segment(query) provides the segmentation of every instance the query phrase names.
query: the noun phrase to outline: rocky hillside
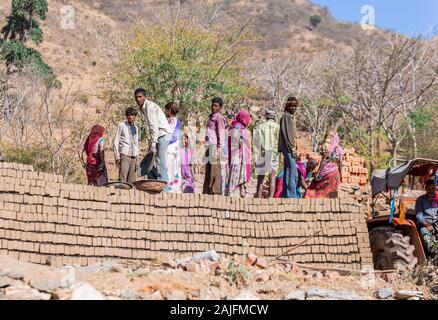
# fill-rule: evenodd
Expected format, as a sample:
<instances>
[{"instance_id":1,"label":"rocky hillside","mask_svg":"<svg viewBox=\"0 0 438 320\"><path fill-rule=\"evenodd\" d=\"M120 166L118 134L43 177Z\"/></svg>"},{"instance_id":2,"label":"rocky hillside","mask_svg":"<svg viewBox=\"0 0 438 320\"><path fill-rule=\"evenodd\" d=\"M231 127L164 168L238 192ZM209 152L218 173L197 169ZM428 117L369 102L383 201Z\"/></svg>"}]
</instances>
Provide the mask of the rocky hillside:
<instances>
[{"instance_id":1,"label":"rocky hillside","mask_svg":"<svg viewBox=\"0 0 438 320\"><path fill-rule=\"evenodd\" d=\"M46 39L40 47L44 58L56 70L65 90L72 86L82 91L84 101L91 104L100 102L94 98L105 64L108 60L114 47L113 40L118 38L121 32L130 31L133 25L140 21L152 23L160 17L176 13L175 0L116 0L112 1L102 0L75 0L67 2L60 0L50 0L48 20L43 24ZM353 41L371 33L378 34L382 31L363 31L359 25L341 23L333 19L327 9L317 6L306 0L281 0L269 1L247 0L181 0L179 16L197 16L200 21L206 16L213 17L228 24L234 24L249 21L254 31L264 38L255 46L251 62L274 54L284 56L295 53L307 60L318 57L331 50L344 50L349 48ZM66 16L65 5L73 5L75 29L62 28ZM10 0L0 0L0 16L3 22L10 9ZM311 26L310 18L316 15L321 17L321 22L315 27Z\"/></svg>"}]
</instances>

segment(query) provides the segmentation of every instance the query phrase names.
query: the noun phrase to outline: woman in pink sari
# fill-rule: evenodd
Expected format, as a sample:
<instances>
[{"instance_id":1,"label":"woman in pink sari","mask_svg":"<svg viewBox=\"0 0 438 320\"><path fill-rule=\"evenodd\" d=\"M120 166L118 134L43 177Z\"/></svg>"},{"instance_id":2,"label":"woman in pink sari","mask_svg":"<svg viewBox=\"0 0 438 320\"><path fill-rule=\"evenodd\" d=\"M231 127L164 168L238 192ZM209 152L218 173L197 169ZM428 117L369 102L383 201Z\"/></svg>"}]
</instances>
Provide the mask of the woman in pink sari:
<instances>
[{"instance_id":1,"label":"woman in pink sari","mask_svg":"<svg viewBox=\"0 0 438 320\"><path fill-rule=\"evenodd\" d=\"M232 122L229 131L228 146L229 144L229 172L226 186L225 195L236 197L245 197L246 193L246 186L251 177L251 139L249 130L247 128L251 122L251 116L248 111L242 110L236 116Z\"/></svg>"},{"instance_id":2,"label":"woman in pink sari","mask_svg":"<svg viewBox=\"0 0 438 320\"><path fill-rule=\"evenodd\" d=\"M341 179L343 150L340 145L340 140L337 132L331 132L327 141L323 148L323 155L319 169L314 179L308 188L306 193L305 198L327 198L334 197L337 193Z\"/></svg>"},{"instance_id":3,"label":"woman in pink sari","mask_svg":"<svg viewBox=\"0 0 438 320\"><path fill-rule=\"evenodd\" d=\"M82 155L82 159L84 166L86 170L88 185L98 186L102 186L108 183L108 176L106 167L105 162L104 148L105 140L103 136L106 130L105 128L99 125L94 125L84 145ZM87 157L85 162L84 156L84 152Z\"/></svg>"}]
</instances>

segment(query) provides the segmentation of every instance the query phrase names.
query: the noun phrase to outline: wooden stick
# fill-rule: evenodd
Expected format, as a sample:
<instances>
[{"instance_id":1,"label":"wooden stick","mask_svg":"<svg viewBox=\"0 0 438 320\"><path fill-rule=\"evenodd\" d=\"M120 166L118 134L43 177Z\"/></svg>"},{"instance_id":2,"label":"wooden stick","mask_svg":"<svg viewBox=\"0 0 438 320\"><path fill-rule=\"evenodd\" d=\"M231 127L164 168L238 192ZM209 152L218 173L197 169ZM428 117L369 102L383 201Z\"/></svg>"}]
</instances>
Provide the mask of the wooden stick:
<instances>
[{"instance_id":1,"label":"wooden stick","mask_svg":"<svg viewBox=\"0 0 438 320\"><path fill-rule=\"evenodd\" d=\"M298 263L293 262L286 260L282 260L281 258L282 263L289 264L297 266L303 269L315 270L324 271L333 271L351 273L356 273L365 274L369 273L378 274L399 273L397 270L366 270L368 271L362 270L358 270L348 269L338 268L322 267L318 267L309 265L305 265Z\"/></svg>"}]
</instances>

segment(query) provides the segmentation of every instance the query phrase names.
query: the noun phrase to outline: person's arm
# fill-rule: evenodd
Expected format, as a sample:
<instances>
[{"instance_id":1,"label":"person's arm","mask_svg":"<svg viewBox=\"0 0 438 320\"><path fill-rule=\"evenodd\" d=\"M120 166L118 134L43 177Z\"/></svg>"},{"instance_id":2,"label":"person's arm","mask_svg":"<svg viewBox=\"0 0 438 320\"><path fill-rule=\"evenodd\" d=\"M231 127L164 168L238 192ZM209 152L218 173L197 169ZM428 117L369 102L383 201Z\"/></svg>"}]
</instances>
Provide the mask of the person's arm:
<instances>
[{"instance_id":1,"label":"person's arm","mask_svg":"<svg viewBox=\"0 0 438 320\"><path fill-rule=\"evenodd\" d=\"M300 183L303 189L307 190L308 188L308 184L307 186L306 179L303 177L305 176L299 175Z\"/></svg>"},{"instance_id":2,"label":"person's arm","mask_svg":"<svg viewBox=\"0 0 438 320\"><path fill-rule=\"evenodd\" d=\"M102 162L102 168L106 167L105 150L105 140L103 139L101 139L99 143L100 143L99 148L100 157Z\"/></svg>"},{"instance_id":3,"label":"person's arm","mask_svg":"<svg viewBox=\"0 0 438 320\"><path fill-rule=\"evenodd\" d=\"M342 181L343 168L343 164L342 155L341 158L339 160L339 169L340 177L340 181Z\"/></svg>"},{"instance_id":4,"label":"person's arm","mask_svg":"<svg viewBox=\"0 0 438 320\"><path fill-rule=\"evenodd\" d=\"M216 127L217 147L217 159L221 159L222 155L222 147L227 143L225 140L225 126L226 128L225 119L221 117L216 120Z\"/></svg>"},{"instance_id":5,"label":"person's arm","mask_svg":"<svg viewBox=\"0 0 438 320\"><path fill-rule=\"evenodd\" d=\"M119 165L120 161L120 139L121 135L122 127L123 124L119 124L119 125L116 132L115 137L113 144L114 153L116 165Z\"/></svg>"},{"instance_id":6,"label":"person's arm","mask_svg":"<svg viewBox=\"0 0 438 320\"><path fill-rule=\"evenodd\" d=\"M155 149L158 142L159 134L159 126L158 111L160 111L156 108L160 108L155 103L151 102L147 105L148 110L147 111L147 119L150 131L150 149Z\"/></svg>"},{"instance_id":7,"label":"person's arm","mask_svg":"<svg viewBox=\"0 0 438 320\"><path fill-rule=\"evenodd\" d=\"M86 156L86 153L85 149L83 149L81 154L81 158L82 162L84 168L86 168L87 164L86 166L86 157L85 158L84 155Z\"/></svg>"},{"instance_id":8,"label":"person's arm","mask_svg":"<svg viewBox=\"0 0 438 320\"><path fill-rule=\"evenodd\" d=\"M419 198L416 203L415 210L416 214L417 222L419 226L427 228L428 230L432 232L434 229L434 227L427 222L426 222L424 214L424 208L422 204L421 199Z\"/></svg>"}]
</instances>

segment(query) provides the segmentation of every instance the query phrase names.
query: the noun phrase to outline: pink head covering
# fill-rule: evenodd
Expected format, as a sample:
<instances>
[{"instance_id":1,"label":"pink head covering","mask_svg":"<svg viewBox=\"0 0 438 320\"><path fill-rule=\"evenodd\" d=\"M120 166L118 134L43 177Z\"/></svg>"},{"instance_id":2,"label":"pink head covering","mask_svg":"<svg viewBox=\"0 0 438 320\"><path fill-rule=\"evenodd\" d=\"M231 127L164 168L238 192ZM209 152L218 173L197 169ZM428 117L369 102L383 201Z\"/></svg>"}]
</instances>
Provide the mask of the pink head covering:
<instances>
[{"instance_id":1,"label":"pink head covering","mask_svg":"<svg viewBox=\"0 0 438 320\"><path fill-rule=\"evenodd\" d=\"M341 146L340 145L340 139L338 133L335 131L331 132L330 135L332 135L330 143L329 143L327 148L329 153L329 156L333 156L339 159L341 158L343 154L343 150Z\"/></svg>"},{"instance_id":2,"label":"pink head covering","mask_svg":"<svg viewBox=\"0 0 438 320\"><path fill-rule=\"evenodd\" d=\"M241 110L236 116L233 120L231 124L231 128L235 128L236 126L240 124L241 125L245 128L251 123L251 116L249 112L245 110Z\"/></svg>"}]
</instances>

